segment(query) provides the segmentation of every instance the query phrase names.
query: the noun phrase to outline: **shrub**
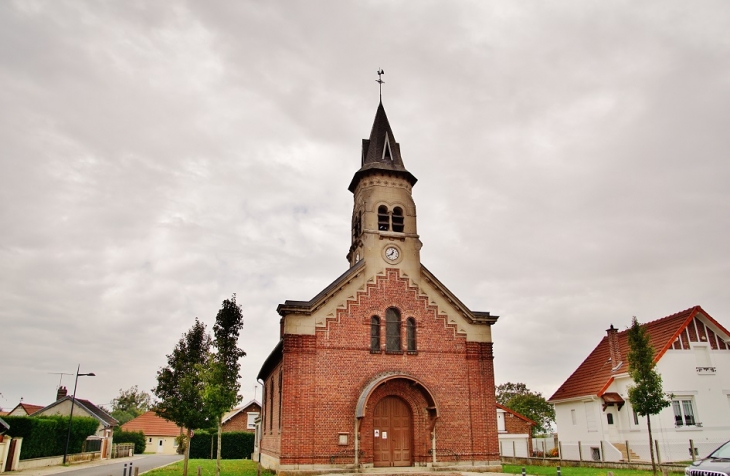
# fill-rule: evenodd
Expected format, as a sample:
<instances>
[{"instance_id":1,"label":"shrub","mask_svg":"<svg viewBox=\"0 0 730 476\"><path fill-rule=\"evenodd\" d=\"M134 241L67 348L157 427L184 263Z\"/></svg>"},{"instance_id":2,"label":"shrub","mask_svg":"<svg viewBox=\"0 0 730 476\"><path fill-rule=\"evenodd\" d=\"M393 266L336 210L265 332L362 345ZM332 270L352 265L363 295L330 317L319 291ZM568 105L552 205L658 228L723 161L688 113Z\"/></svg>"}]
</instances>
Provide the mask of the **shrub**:
<instances>
[{"instance_id":1,"label":"shrub","mask_svg":"<svg viewBox=\"0 0 730 476\"><path fill-rule=\"evenodd\" d=\"M5 416L5 420L10 426L8 436L23 438L20 459L27 459L63 455L65 451L69 419L65 416L56 415L52 416ZM96 419L88 417L73 417L68 449L68 454L81 453L84 442L88 436L95 434L99 424Z\"/></svg>"},{"instance_id":2,"label":"shrub","mask_svg":"<svg viewBox=\"0 0 730 476\"><path fill-rule=\"evenodd\" d=\"M136 432L131 432L123 431L120 429L115 429L113 439L114 444L123 443L134 443L134 454L140 454L144 453L146 446L146 437L142 431Z\"/></svg>"},{"instance_id":3,"label":"shrub","mask_svg":"<svg viewBox=\"0 0 730 476\"><path fill-rule=\"evenodd\" d=\"M249 458L253 452L255 433L241 432L224 432L222 435L222 444L221 455L222 459L238 459ZM196 430L195 434L190 443L190 458L203 459L215 459L217 451L217 432L202 430Z\"/></svg>"}]
</instances>

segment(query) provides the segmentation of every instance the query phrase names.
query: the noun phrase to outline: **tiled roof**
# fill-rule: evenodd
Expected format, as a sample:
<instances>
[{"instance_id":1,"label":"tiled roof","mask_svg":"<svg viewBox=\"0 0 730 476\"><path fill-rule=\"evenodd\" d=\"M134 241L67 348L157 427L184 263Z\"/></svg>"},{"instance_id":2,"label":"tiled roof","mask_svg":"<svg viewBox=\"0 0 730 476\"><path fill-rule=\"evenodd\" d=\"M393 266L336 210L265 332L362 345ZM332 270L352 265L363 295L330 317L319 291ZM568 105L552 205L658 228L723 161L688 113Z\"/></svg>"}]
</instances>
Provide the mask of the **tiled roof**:
<instances>
[{"instance_id":1,"label":"tiled roof","mask_svg":"<svg viewBox=\"0 0 730 476\"><path fill-rule=\"evenodd\" d=\"M30 415L43 408L45 408L43 406L30 404L21 403L20 405L24 408L28 415Z\"/></svg>"},{"instance_id":2,"label":"tiled roof","mask_svg":"<svg viewBox=\"0 0 730 476\"><path fill-rule=\"evenodd\" d=\"M521 414L505 406L498 403L496 404L497 408L501 409L531 424L532 425L537 425L537 423Z\"/></svg>"},{"instance_id":3,"label":"tiled roof","mask_svg":"<svg viewBox=\"0 0 730 476\"><path fill-rule=\"evenodd\" d=\"M154 411L149 411L126 423L121 427L123 431L131 431L135 432L142 431L147 436L178 436L181 432L181 428L174 423L159 416Z\"/></svg>"},{"instance_id":4,"label":"tiled roof","mask_svg":"<svg viewBox=\"0 0 730 476\"><path fill-rule=\"evenodd\" d=\"M556 401L583 396L600 396L608 387L612 381L612 368L616 363L611 363L608 336L603 336L602 340L566 381L562 384L548 401ZM727 332L698 305L689 309L677 313L645 324L647 332L650 338L650 343L655 351L654 360L658 361L661 357L671 346L681 332L698 312L707 318L721 330ZM617 370L618 374L628 372L628 329L617 333L621 366Z\"/></svg>"}]
</instances>

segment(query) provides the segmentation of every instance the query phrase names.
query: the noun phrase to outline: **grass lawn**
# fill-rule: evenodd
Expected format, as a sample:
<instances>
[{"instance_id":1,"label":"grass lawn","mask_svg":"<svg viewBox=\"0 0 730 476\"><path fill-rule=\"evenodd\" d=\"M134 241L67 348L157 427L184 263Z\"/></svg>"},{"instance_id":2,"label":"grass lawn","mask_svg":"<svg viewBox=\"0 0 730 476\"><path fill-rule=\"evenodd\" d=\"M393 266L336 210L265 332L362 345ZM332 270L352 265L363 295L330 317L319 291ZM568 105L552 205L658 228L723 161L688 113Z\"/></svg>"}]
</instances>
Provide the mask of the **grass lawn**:
<instances>
[{"instance_id":1,"label":"grass lawn","mask_svg":"<svg viewBox=\"0 0 730 476\"><path fill-rule=\"evenodd\" d=\"M235 460L225 459L221 461L221 476L255 476L257 472L257 463L250 460ZM190 459L188 469L188 476L197 476L197 467L201 467L201 476L215 476L216 460L202 459ZM145 473L145 476L182 476L183 464L182 460L174 464ZM272 475L273 473L262 469L261 475Z\"/></svg>"},{"instance_id":2,"label":"grass lawn","mask_svg":"<svg viewBox=\"0 0 730 476\"><path fill-rule=\"evenodd\" d=\"M612 472L614 476L650 476L653 472L644 470L617 469L601 468L573 467L561 467L561 476L607 476L608 471ZM556 466L525 466L526 473L530 475L553 476L557 475ZM503 473L521 474L522 466L518 465L513 465L503 464ZM670 472L669 475L683 475L683 472Z\"/></svg>"}]
</instances>

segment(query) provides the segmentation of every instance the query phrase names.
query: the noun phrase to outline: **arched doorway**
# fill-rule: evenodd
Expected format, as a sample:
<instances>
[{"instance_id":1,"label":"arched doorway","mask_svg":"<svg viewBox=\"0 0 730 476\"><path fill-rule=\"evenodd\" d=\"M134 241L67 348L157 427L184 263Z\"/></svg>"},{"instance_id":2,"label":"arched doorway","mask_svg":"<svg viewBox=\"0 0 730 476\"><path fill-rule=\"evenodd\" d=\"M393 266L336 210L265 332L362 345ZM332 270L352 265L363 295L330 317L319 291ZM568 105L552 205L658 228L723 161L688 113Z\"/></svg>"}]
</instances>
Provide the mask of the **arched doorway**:
<instances>
[{"instance_id":1,"label":"arched doorway","mask_svg":"<svg viewBox=\"0 0 730 476\"><path fill-rule=\"evenodd\" d=\"M374 410L373 415L374 436L373 445L374 467L398 467L411 466L413 461L413 419L410 407L400 398L393 396L387 396L379 401Z\"/></svg>"}]
</instances>

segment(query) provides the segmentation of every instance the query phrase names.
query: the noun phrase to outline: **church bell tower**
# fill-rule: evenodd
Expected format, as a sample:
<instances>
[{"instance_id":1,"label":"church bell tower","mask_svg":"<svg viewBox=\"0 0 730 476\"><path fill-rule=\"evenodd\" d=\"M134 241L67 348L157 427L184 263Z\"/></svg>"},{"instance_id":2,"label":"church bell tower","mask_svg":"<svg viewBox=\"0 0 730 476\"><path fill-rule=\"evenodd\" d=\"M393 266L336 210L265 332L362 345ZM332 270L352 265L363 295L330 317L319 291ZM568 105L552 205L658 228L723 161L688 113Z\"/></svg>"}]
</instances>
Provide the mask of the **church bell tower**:
<instances>
[{"instance_id":1,"label":"church bell tower","mask_svg":"<svg viewBox=\"0 0 730 476\"><path fill-rule=\"evenodd\" d=\"M355 174L348 188L354 195L351 235L351 245L347 258L351 268L364 259L367 266L375 269L398 267L410 276L417 276L420 271L420 249L422 245L417 232L416 207L412 197L412 188L417 180L404 166L399 145L396 141L381 100L378 106L369 139L363 139L362 144L361 167Z\"/></svg>"}]
</instances>

